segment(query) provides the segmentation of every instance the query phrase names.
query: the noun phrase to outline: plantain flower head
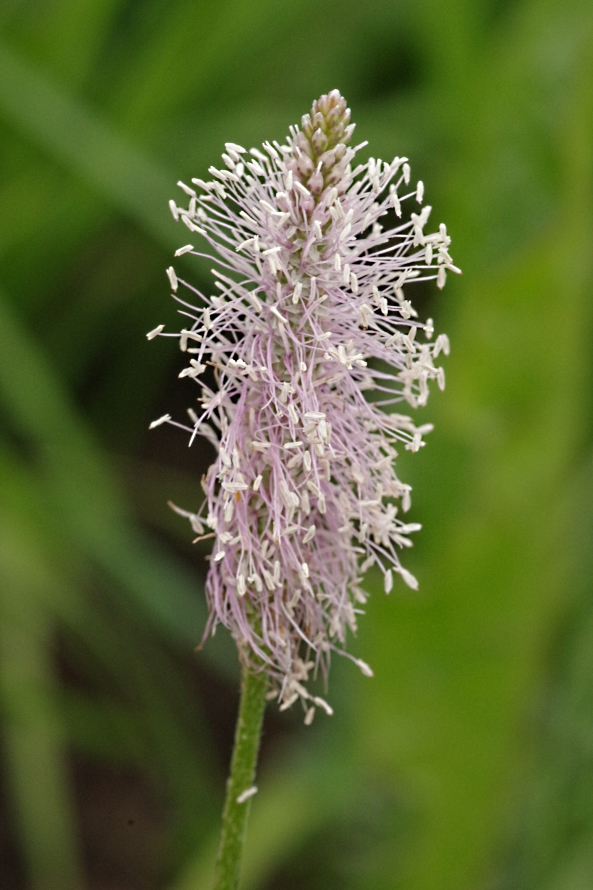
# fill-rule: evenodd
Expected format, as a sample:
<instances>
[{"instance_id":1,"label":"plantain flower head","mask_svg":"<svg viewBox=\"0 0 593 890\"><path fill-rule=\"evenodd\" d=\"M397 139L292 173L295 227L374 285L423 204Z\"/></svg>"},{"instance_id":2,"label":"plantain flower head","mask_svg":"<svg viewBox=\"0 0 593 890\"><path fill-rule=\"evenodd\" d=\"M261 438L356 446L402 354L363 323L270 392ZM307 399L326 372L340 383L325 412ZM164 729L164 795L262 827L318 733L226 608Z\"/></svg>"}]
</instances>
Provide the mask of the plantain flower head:
<instances>
[{"instance_id":1,"label":"plantain flower head","mask_svg":"<svg viewBox=\"0 0 593 890\"><path fill-rule=\"evenodd\" d=\"M220 623L230 630L244 659L269 673L282 709L301 699L310 723L317 705L332 713L326 702L309 691L307 681L320 670L325 676L332 652L346 654L369 676L370 667L346 652L346 639L366 601L361 577L373 564L383 573L385 590L390 592L396 574L415 590L418 582L400 561L399 551L412 545L409 535L421 526L406 521L411 488L398 478L395 467L398 447L418 452L431 425L416 425L400 406L419 407L427 402L431 380L444 389L444 372L435 361L450 348L444 333L434 339L432 321L420 322L409 298L417 282L432 280L442 289L448 269L454 272L445 225L426 233L431 207L423 204L423 183L411 187L407 158L354 164L358 147L349 147L354 128L344 98L335 90L317 100L283 145L264 143L262 151L227 142L223 169L210 168L211 181L191 180L197 189L178 183L189 201L187 210L171 202L172 214L210 246L205 253L189 244L175 252L207 256L213 263L215 294L203 294L170 268L167 274L187 325L176 337L189 362L178 376L192 378L199 387L198 408L188 410L190 425L179 424L167 414L151 425L167 422L186 427L192 438L201 434L216 446L217 456L203 481L205 500L198 512L177 511L189 518L196 534L214 539L206 587L209 610L208 634ZM149 338L163 333L160 325Z\"/></svg>"}]
</instances>

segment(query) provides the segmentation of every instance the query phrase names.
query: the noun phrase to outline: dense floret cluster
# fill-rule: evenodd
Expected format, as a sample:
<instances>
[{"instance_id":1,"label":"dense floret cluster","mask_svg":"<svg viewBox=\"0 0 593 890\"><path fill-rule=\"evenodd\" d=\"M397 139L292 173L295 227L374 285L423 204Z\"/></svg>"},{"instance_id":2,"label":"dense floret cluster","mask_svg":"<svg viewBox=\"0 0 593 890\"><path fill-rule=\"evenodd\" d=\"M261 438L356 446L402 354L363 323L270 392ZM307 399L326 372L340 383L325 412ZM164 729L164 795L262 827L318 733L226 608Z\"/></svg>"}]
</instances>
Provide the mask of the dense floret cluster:
<instances>
[{"instance_id":1,"label":"dense floret cluster","mask_svg":"<svg viewBox=\"0 0 593 890\"><path fill-rule=\"evenodd\" d=\"M390 409L404 402L413 408L426 404L431 379L444 388L444 373L435 361L450 348L445 334L433 339L433 322L420 323L408 295L415 282L432 279L443 288L447 270L458 271L451 261L446 227L425 235L431 207L423 205L423 182L411 187L407 158L353 164L358 148L348 146L354 129L344 99L336 90L320 98L283 145L264 143L262 152L227 142L223 169L210 168L211 181L192 180L197 189L178 183L188 197L188 209L170 203L174 216L207 241L213 253L203 253L186 244L175 255L191 252L214 260L216 296L203 295L169 268L170 283L188 323L177 337L189 361L181 373L200 384L199 412L189 408L191 438L204 434L217 448L217 457L203 482L206 499L198 513L185 512L198 536L214 538L207 585L211 632L219 622L231 630L244 658L270 673L282 709L301 698L310 723L317 705L331 712L329 705L306 689L310 673L327 668L332 650L345 654L346 632L356 630L356 617L368 597L361 586L362 575L373 564L383 572L386 592L391 591L394 571L413 589L417 580L400 564L399 549L411 546L409 534L421 527L402 518L410 506L410 486L398 480L395 468L398 444L417 452L430 428ZM412 200L418 211L404 217L404 204ZM194 295L191 304L180 299L179 287ZM366 663L353 658L364 673L372 674ZM154 423L175 422L167 414ZM147 336L163 334L161 325Z\"/></svg>"}]
</instances>

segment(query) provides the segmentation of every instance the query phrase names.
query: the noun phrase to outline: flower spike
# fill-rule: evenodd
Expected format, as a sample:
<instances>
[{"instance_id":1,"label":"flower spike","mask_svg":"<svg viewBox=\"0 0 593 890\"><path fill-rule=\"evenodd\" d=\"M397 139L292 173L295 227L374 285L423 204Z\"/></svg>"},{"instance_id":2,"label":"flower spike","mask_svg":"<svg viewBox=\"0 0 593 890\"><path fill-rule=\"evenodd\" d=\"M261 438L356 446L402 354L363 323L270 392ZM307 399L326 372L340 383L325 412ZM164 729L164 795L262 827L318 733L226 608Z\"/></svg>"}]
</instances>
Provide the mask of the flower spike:
<instances>
[{"instance_id":1,"label":"flower spike","mask_svg":"<svg viewBox=\"0 0 593 890\"><path fill-rule=\"evenodd\" d=\"M181 375L191 377L201 388L198 413L189 408L191 441L199 433L215 444L218 453L203 482L206 498L198 514L186 513L195 529L210 528L214 541L206 589L210 612L207 634L220 622L232 632L245 662L270 674L282 710L301 699L311 723L314 706L332 710L306 688L310 673L328 669L331 652L345 653L347 631L356 631L356 619L367 597L361 586L363 573L373 564L383 573L386 592L392 589L394 573L415 590L418 582L400 563L399 550L412 545L409 535L421 527L402 518L410 507L410 486L400 481L394 469L398 443L414 453L421 448L431 425L416 426L409 416L391 410L405 402L413 409L426 404L431 379L444 388L444 371L434 363L441 352L448 355L449 341L443 333L433 341L433 324L419 322L408 293L418 281L434 280L442 288L447 270L459 272L452 262L446 226L426 235L431 208L423 203L424 184L411 185L408 160L396 157L390 164L373 158L352 168L358 148L349 147L354 127L345 101L336 89L317 100L283 145L264 143L261 151L227 142L223 169L210 168L211 181L193 180L199 191L180 185L190 199L188 210L173 204L180 219L209 243L217 293L207 297L182 281L171 266L167 271L176 300L179 287L198 296L198 308L183 301L183 314L193 322L180 333L180 348L192 356ZM365 662L352 658L366 676L373 673ZM404 207L410 201L415 209L405 218ZM209 365L215 375L203 378ZM194 250L189 244L176 254Z\"/></svg>"}]
</instances>

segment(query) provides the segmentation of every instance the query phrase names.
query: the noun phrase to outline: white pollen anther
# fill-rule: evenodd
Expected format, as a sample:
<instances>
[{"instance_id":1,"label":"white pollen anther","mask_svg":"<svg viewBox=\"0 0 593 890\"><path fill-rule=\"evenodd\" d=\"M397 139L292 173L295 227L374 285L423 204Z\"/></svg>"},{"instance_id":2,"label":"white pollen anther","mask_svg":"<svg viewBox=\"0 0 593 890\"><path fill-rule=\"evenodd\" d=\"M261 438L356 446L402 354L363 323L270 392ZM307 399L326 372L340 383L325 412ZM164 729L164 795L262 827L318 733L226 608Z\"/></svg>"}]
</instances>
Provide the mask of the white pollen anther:
<instances>
[{"instance_id":1,"label":"white pollen anther","mask_svg":"<svg viewBox=\"0 0 593 890\"><path fill-rule=\"evenodd\" d=\"M238 804L243 804L252 797L258 792L258 788L256 786L252 786L244 791L235 799Z\"/></svg>"},{"instance_id":2,"label":"white pollen anther","mask_svg":"<svg viewBox=\"0 0 593 890\"><path fill-rule=\"evenodd\" d=\"M174 269L171 265L167 270L167 274L169 279L172 290L176 292L178 288L178 280Z\"/></svg>"},{"instance_id":3,"label":"white pollen anther","mask_svg":"<svg viewBox=\"0 0 593 890\"><path fill-rule=\"evenodd\" d=\"M328 715L331 716L333 715L333 710L327 702L323 699L319 697L315 697L311 700L318 706L325 710Z\"/></svg>"},{"instance_id":4,"label":"white pollen anther","mask_svg":"<svg viewBox=\"0 0 593 890\"><path fill-rule=\"evenodd\" d=\"M166 325L161 324L146 334L146 339L151 340L158 336L164 329Z\"/></svg>"},{"instance_id":5,"label":"white pollen anther","mask_svg":"<svg viewBox=\"0 0 593 890\"><path fill-rule=\"evenodd\" d=\"M355 659L355 663L360 669L363 674L368 677L373 677L374 675L372 670L368 664L360 659Z\"/></svg>"},{"instance_id":6,"label":"white pollen anther","mask_svg":"<svg viewBox=\"0 0 593 890\"><path fill-rule=\"evenodd\" d=\"M175 252L175 256L178 257L186 253L193 251L194 247L190 244L189 244L177 249Z\"/></svg>"},{"instance_id":7,"label":"white pollen anther","mask_svg":"<svg viewBox=\"0 0 593 890\"><path fill-rule=\"evenodd\" d=\"M303 544L305 544L309 542L314 537L316 530L316 529L315 525L311 525L303 538Z\"/></svg>"},{"instance_id":8,"label":"white pollen anther","mask_svg":"<svg viewBox=\"0 0 593 890\"><path fill-rule=\"evenodd\" d=\"M165 414L153 422L149 425L149 429L153 429L164 423L165 423L172 419L170 414Z\"/></svg>"},{"instance_id":9,"label":"white pollen anther","mask_svg":"<svg viewBox=\"0 0 593 890\"><path fill-rule=\"evenodd\" d=\"M195 198L196 194L195 190L188 186L181 181L177 181L177 186L181 188L188 196Z\"/></svg>"},{"instance_id":10,"label":"white pollen anther","mask_svg":"<svg viewBox=\"0 0 593 890\"><path fill-rule=\"evenodd\" d=\"M312 198L311 194L306 187L302 185L301 181L296 180L294 183L296 190L299 191L302 196L306 198Z\"/></svg>"}]
</instances>

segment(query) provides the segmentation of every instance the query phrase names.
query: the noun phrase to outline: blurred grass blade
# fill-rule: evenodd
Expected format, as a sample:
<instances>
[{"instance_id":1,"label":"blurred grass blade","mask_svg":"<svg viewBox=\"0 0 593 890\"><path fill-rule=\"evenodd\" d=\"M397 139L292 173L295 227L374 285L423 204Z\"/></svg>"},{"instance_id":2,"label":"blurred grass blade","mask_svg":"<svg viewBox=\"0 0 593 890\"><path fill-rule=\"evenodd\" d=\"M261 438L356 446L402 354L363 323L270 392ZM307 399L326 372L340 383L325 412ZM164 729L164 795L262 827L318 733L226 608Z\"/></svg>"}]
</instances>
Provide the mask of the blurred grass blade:
<instances>
[{"instance_id":1,"label":"blurred grass blade","mask_svg":"<svg viewBox=\"0 0 593 890\"><path fill-rule=\"evenodd\" d=\"M29 46L42 44L44 51L44 61L49 60L52 71L56 71L70 83L80 84L85 81L100 59L100 53L106 37L113 26L115 17L123 5L122 0L54 0L36 8L33 21L27 20L26 24L25 41ZM64 34L68 34L70 39L64 41Z\"/></svg>"},{"instance_id":2,"label":"blurred grass blade","mask_svg":"<svg viewBox=\"0 0 593 890\"><path fill-rule=\"evenodd\" d=\"M83 883L64 744L58 718L54 712L51 691L53 668L49 651L52 627L49 619L27 589L5 583L3 590L0 627L0 688L3 716L3 732L8 784L23 856L32 890L81 890Z\"/></svg>"},{"instance_id":3,"label":"blurred grass blade","mask_svg":"<svg viewBox=\"0 0 593 890\"><path fill-rule=\"evenodd\" d=\"M549 667L547 681L540 697L540 706L529 725L532 741L526 763L522 763L517 812L508 829L507 852L496 888L503 890L575 890L593 886L593 801L591 797L593 706L593 515L593 461L589 460L585 469L577 474L566 499L568 541L563 548L567 554L572 599L549 645Z\"/></svg>"},{"instance_id":4,"label":"blurred grass blade","mask_svg":"<svg viewBox=\"0 0 593 890\"><path fill-rule=\"evenodd\" d=\"M61 508L56 521L63 523L88 554L131 593L143 610L177 641L196 644L205 619L205 605L197 578L163 555L159 549L133 529L116 483L87 430L78 420L50 365L40 349L25 332L10 309L6 298L0 292L0 392L17 429L35 444L48 471L48 481Z\"/></svg>"},{"instance_id":5,"label":"blurred grass blade","mask_svg":"<svg viewBox=\"0 0 593 890\"><path fill-rule=\"evenodd\" d=\"M178 236L167 207L175 180L101 121L84 105L60 89L5 44L0 41L0 116L54 156L68 169L82 177L152 237L167 246L178 246Z\"/></svg>"},{"instance_id":6,"label":"blurred grass blade","mask_svg":"<svg viewBox=\"0 0 593 890\"><path fill-rule=\"evenodd\" d=\"M275 31L281 41L284 30L291 27L299 13L293 4L283 4L270 0L228 0L224 3L202 3L197 7L194 0L183 0L172 7L137 53L130 59L128 69L112 104L123 127L143 136L150 134L188 99L193 107L210 99L218 79L236 66L238 56L243 55L248 58L253 54L253 48L265 33L267 41Z\"/></svg>"}]
</instances>

